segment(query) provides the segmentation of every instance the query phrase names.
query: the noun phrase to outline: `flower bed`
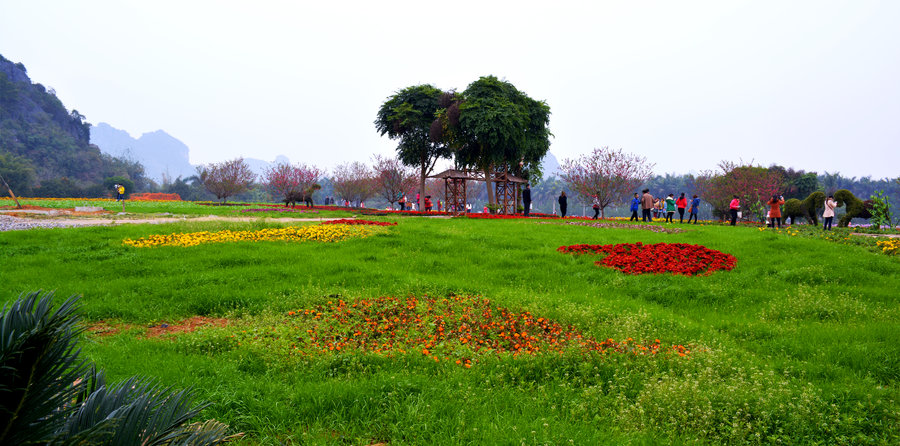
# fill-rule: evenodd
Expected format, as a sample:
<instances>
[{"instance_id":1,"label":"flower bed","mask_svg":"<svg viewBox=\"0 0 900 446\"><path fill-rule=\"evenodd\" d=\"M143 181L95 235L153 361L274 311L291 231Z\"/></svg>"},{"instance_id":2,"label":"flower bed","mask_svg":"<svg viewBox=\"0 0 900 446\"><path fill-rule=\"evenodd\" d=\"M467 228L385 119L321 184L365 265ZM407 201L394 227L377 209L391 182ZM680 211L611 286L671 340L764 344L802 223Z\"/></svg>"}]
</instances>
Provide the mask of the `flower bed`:
<instances>
[{"instance_id":1,"label":"flower bed","mask_svg":"<svg viewBox=\"0 0 900 446\"><path fill-rule=\"evenodd\" d=\"M136 193L130 195L130 199L134 201L182 201L181 197L176 193Z\"/></svg>"},{"instance_id":2,"label":"flower bed","mask_svg":"<svg viewBox=\"0 0 900 446\"><path fill-rule=\"evenodd\" d=\"M236 212L240 212L244 213L251 212L282 212L305 213L318 213L318 210L297 209L291 208L253 208L251 209L244 209L236 210Z\"/></svg>"},{"instance_id":3,"label":"flower bed","mask_svg":"<svg viewBox=\"0 0 900 446\"><path fill-rule=\"evenodd\" d=\"M452 213L444 211L435 211L427 212L423 211L399 210L367 210L363 212L363 215L390 215L413 216L423 216L446 215L452 215Z\"/></svg>"},{"instance_id":4,"label":"flower bed","mask_svg":"<svg viewBox=\"0 0 900 446\"><path fill-rule=\"evenodd\" d=\"M363 226L344 225L321 225L264 229L253 231L235 231L227 230L212 232L205 231L190 233L179 233L152 235L144 238L123 240L123 245L141 248L163 246L187 247L210 243L220 243L250 241L304 241L337 242L355 238L363 238L375 234L376 228Z\"/></svg>"},{"instance_id":5,"label":"flower bed","mask_svg":"<svg viewBox=\"0 0 900 446\"><path fill-rule=\"evenodd\" d=\"M633 244L624 243L613 245L592 245L584 244L558 247L558 252L578 255L587 254L606 254L606 257L594 264L610 267L628 274L653 274L668 273L691 276L700 275L708 275L719 270L732 270L736 264L736 258L731 255L707 248L701 245L659 243L646 245L640 242Z\"/></svg>"},{"instance_id":6,"label":"flower bed","mask_svg":"<svg viewBox=\"0 0 900 446\"><path fill-rule=\"evenodd\" d=\"M684 232L683 229L654 225L634 224L614 222L596 222L592 223L584 222L566 222L566 224L599 228L627 229L636 230L644 230L659 233L677 233Z\"/></svg>"},{"instance_id":7,"label":"flower bed","mask_svg":"<svg viewBox=\"0 0 900 446\"><path fill-rule=\"evenodd\" d=\"M395 226L398 224L395 222L379 222L367 220L347 219L340 219L338 220L334 220L324 221L319 224L326 225L331 225L342 224L346 225L379 226Z\"/></svg>"},{"instance_id":8,"label":"flower bed","mask_svg":"<svg viewBox=\"0 0 900 446\"><path fill-rule=\"evenodd\" d=\"M544 214L540 215L532 214L526 218L523 214L500 214L478 213L468 213L465 217L475 219L528 219L539 220L546 219L563 220L562 218L551 214ZM564 220L594 220L590 217L576 216L566 217Z\"/></svg>"},{"instance_id":9,"label":"flower bed","mask_svg":"<svg viewBox=\"0 0 900 446\"><path fill-rule=\"evenodd\" d=\"M876 244L879 248L881 248L883 253L889 255L900 255L900 239L893 238L889 240L877 241Z\"/></svg>"},{"instance_id":10,"label":"flower bed","mask_svg":"<svg viewBox=\"0 0 900 446\"><path fill-rule=\"evenodd\" d=\"M571 326L526 312L518 312L494 305L487 299L468 296L452 296L445 298L423 297L384 297L346 302L342 300L330 301L325 305L288 312L284 321L255 332L242 331L235 334L241 344L261 343L260 347L270 348L279 344L283 352L300 356L356 352L385 355L403 354L420 355L436 362L449 362L468 367L487 355L516 357L522 355L558 354L571 350L597 354L621 354L641 356L672 355L684 356L691 351L682 345L663 346L659 339L644 343L629 338L621 341L592 338Z\"/></svg>"}]
</instances>

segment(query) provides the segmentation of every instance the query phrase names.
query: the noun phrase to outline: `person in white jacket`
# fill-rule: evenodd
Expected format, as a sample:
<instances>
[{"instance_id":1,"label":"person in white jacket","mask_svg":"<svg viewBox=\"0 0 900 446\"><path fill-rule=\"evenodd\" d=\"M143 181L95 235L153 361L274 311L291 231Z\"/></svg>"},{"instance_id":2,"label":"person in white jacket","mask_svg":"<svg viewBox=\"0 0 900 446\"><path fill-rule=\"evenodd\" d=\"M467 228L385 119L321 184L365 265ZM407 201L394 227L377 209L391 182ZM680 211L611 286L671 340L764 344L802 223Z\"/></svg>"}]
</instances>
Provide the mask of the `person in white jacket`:
<instances>
[{"instance_id":1,"label":"person in white jacket","mask_svg":"<svg viewBox=\"0 0 900 446\"><path fill-rule=\"evenodd\" d=\"M829 230L832 228L832 224L835 213L834 210L836 206L836 203L833 196L829 195L825 202L825 209L823 213L824 221L823 230Z\"/></svg>"}]
</instances>

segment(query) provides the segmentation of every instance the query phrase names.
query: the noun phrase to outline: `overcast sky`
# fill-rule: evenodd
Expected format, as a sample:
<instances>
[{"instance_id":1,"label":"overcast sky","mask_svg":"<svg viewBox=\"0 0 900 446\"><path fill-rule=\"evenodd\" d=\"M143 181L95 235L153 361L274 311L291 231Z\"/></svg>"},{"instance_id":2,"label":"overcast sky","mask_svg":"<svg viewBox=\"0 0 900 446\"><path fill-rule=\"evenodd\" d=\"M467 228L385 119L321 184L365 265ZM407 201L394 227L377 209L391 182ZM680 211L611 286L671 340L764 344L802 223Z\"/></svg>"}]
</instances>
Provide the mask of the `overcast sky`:
<instances>
[{"instance_id":1,"label":"overcast sky","mask_svg":"<svg viewBox=\"0 0 900 446\"><path fill-rule=\"evenodd\" d=\"M66 107L78 109L92 123L106 122L137 136L160 128L190 146L192 163L214 162L241 156L272 160L278 155L328 168L345 161L369 160L374 153L394 154L395 142L379 136L373 124L378 107L397 89L423 83L461 91L480 76L493 75L506 79L533 98L546 101L551 109L552 152L561 161L606 145L642 155L656 163L656 172L685 173L714 168L720 160L786 165L806 170L879 178L900 175L900 1L585 1L457 1L453 2L335 1L55 0L0 0L0 55L25 65L33 81L54 88Z\"/></svg>"}]
</instances>

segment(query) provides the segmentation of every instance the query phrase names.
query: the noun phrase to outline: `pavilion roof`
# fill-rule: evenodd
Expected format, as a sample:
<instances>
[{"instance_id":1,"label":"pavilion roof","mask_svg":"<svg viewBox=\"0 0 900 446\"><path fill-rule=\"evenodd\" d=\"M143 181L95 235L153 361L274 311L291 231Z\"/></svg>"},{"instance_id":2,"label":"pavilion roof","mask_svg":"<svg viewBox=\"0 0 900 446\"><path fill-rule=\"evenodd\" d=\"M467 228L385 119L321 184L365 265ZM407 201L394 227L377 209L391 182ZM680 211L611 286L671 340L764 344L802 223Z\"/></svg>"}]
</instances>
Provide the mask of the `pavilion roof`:
<instances>
[{"instance_id":1,"label":"pavilion roof","mask_svg":"<svg viewBox=\"0 0 900 446\"><path fill-rule=\"evenodd\" d=\"M461 179L477 181L484 181L484 177L483 172L479 171L467 170L448 169L443 172L429 176L428 178L449 179ZM510 174L502 173L498 173L493 176L492 181L507 181L513 183L519 183L524 184L529 182L527 180Z\"/></svg>"}]
</instances>

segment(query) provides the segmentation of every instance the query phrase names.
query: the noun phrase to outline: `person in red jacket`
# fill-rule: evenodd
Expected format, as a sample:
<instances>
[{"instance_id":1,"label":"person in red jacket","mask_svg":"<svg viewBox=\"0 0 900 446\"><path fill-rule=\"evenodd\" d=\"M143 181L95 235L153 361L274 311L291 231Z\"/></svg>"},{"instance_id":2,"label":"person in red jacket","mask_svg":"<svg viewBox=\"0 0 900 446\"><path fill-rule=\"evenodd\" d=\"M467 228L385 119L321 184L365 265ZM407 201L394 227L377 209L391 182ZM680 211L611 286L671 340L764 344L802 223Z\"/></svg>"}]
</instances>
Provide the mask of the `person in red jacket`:
<instances>
[{"instance_id":1,"label":"person in red jacket","mask_svg":"<svg viewBox=\"0 0 900 446\"><path fill-rule=\"evenodd\" d=\"M731 201L729 206L731 215L731 225L735 227L738 216L738 213L740 209L740 201L737 195L733 195L733 200Z\"/></svg>"},{"instance_id":2,"label":"person in red jacket","mask_svg":"<svg viewBox=\"0 0 900 446\"><path fill-rule=\"evenodd\" d=\"M781 207L785 202L782 196L777 195L773 195L771 200L766 203L770 206L769 216L770 218L770 227L775 228L776 220L779 228L781 227L781 220L782 218Z\"/></svg>"},{"instance_id":3,"label":"person in red jacket","mask_svg":"<svg viewBox=\"0 0 900 446\"><path fill-rule=\"evenodd\" d=\"M425 212L431 212L432 210L432 205L431 196L425 196L425 202L424 200L425 208Z\"/></svg>"},{"instance_id":4,"label":"person in red jacket","mask_svg":"<svg viewBox=\"0 0 900 446\"><path fill-rule=\"evenodd\" d=\"M687 205L687 200L684 193L682 192L676 202L677 209L680 217L680 223L683 223L683 218Z\"/></svg>"}]
</instances>

